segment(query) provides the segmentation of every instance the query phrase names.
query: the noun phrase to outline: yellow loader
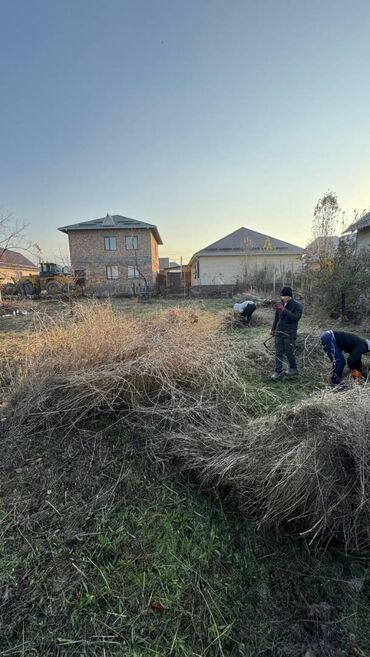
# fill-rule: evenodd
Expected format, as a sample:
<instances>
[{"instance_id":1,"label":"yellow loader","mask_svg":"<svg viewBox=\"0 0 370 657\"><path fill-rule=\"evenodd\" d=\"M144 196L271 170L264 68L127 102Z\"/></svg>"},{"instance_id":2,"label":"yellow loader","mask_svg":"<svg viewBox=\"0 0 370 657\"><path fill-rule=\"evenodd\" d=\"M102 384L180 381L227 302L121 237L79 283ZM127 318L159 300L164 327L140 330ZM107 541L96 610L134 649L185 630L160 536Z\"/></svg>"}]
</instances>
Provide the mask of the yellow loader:
<instances>
[{"instance_id":1,"label":"yellow loader","mask_svg":"<svg viewBox=\"0 0 370 657\"><path fill-rule=\"evenodd\" d=\"M53 296L68 293L71 289L75 287L75 282L73 277L67 267L62 267L54 263L41 263L39 266L39 273L25 276L14 282L5 284L2 291L6 295L16 295L20 294L26 296L39 295L42 291Z\"/></svg>"}]
</instances>

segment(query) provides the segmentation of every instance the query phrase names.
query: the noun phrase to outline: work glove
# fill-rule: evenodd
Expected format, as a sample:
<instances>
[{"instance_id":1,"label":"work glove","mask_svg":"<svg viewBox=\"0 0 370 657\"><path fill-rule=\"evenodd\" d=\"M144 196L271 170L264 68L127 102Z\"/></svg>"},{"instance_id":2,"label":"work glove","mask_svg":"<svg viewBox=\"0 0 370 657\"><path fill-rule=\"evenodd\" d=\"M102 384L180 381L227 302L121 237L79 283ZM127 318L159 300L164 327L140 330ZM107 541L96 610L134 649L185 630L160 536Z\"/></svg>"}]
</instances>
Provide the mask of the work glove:
<instances>
[{"instance_id":1,"label":"work glove","mask_svg":"<svg viewBox=\"0 0 370 657\"><path fill-rule=\"evenodd\" d=\"M362 374L361 372L357 370L353 370L352 372L351 370L351 378L358 383L361 383L362 381Z\"/></svg>"},{"instance_id":2,"label":"work glove","mask_svg":"<svg viewBox=\"0 0 370 657\"><path fill-rule=\"evenodd\" d=\"M282 303L278 303L276 306L276 310L280 313L282 313L284 310L284 305Z\"/></svg>"}]
</instances>

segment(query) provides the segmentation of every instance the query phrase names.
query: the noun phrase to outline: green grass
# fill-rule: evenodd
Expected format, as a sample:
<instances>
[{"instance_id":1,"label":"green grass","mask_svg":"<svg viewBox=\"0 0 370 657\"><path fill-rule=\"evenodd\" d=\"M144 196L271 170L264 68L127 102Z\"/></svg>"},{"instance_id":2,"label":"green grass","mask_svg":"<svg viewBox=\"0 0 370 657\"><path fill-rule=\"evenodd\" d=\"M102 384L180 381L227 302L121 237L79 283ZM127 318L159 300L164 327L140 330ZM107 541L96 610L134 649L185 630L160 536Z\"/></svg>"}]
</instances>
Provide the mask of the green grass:
<instances>
[{"instance_id":1,"label":"green grass","mask_svg":"<svg viewBox=\"0 0 370 657\"><path fill-rule=\"evenodd\" d=\"M8 483L4 495L0 569L3 626L0 641L0 655L57 655L61 656L178 657L263 657L304 655L310 648L315 655L366 655L370 637L366 614L369 610L370 582L367 561L330 551L310 552L301 539L258 536L252 526L219 497L199 491L191 481L162 472L144 457L141 443L131 436L111 437L96 441L73 439L48 450L46 438L23 450L22 465L16 461L19 445L7 445L3 455L2 481ZM353 581L360 581L362 589L358 592L351 588ZM42 462L34 463L41 453Z\"/></svg>"}]
</instances>

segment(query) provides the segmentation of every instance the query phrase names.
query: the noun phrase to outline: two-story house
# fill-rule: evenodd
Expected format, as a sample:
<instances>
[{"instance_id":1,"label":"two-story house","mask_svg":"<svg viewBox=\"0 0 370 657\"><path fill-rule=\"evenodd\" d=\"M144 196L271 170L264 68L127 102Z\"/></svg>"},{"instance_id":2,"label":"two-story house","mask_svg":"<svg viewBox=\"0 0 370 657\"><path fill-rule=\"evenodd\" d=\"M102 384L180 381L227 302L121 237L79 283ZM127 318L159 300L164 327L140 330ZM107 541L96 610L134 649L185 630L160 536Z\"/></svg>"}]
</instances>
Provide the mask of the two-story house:
<instances>
[{"instance_id":1,"label":"two-story house","mask_svg":"<svg viewBox=\"0 0 370 657\"><path fill-rule=\"evenodd\" d=\"M98 294L132 294L142 287L153 288L156 282L159 269L158 247L162 242L159 232L155 225L118 215L108 215L105 217L62 227L58 229L68 235L71 265L76 277L85 281L85 291Z\"/></svg>"}]
</instances>

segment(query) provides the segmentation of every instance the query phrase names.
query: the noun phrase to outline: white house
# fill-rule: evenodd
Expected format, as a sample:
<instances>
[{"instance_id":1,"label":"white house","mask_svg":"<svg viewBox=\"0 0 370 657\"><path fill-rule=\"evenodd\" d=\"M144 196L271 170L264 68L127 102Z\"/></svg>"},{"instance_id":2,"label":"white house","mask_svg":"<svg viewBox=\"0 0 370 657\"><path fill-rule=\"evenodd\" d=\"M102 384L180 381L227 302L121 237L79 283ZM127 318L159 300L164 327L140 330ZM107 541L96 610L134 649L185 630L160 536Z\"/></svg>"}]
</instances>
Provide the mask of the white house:
<instances>
[{"instance_id":1,"label":"white house","mask_svg":"<svg viewBox=\"0 0 370 657\"><path fill-rule=\"evenodd\" d=\"M346 229L345 234L351 234L355 238L356 248L357 253L364 250L370 250L370 212L368 212L355 222Z\"/></svg>"},{"instance_id":2,"label":"white house","mask_svg":"<svg viewBox=\"0 0 370 657\"><path fill-rule=\"evenodd\" d=\"M264 270L270 280L282 279L287 275L296 273L302 269L301 257L303 252L302 248L267 235L242 227L194 254L189 263L191 267L191 282L192 286L232 285L245 284L260 270Z\"/></svg>"}]
</instances>

